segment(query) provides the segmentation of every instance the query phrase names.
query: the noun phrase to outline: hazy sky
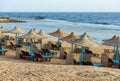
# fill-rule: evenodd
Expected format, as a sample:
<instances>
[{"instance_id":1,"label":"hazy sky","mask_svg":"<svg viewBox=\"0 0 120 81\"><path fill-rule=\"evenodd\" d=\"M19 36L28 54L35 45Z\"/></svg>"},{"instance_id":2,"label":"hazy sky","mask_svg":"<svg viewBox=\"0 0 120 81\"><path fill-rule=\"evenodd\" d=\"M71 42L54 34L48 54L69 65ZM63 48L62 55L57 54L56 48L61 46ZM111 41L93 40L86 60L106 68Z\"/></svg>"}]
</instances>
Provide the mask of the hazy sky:
<instances>
[{"instance_id":1,"label":"hazy sky","mask_svg":"<svg viewBox=\"0 0 120 81\"><path fill-rule=\"evenodd\" d=\"M0 0L0 12L120 12L120 0Z\"/></svg>"}]
</instances>

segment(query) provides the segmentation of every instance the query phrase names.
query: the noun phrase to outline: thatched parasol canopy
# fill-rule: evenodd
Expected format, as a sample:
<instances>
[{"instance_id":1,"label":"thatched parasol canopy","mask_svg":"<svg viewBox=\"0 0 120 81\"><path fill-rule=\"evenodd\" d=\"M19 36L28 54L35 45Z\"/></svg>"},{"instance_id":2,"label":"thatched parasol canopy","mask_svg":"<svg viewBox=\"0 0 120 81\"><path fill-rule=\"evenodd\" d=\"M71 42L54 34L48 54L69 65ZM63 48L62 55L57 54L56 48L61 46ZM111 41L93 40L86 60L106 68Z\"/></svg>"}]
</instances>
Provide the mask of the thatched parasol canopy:
<instances>
[{"instance_id":1,"label":"thatched parasol canopy","mask_svg":"<svg viewBox=\"0 0 120 81\"><path fill-rule=\"evenodd\" d=\"M36 34L37 32L36 28L35 27L33 30Z\"/></svg>"},{"instance_id":2,"label":"thatched parasol canopy","mask_svg":"<svg viewBox=\"0 0 120 81\"><path fill-rule=\"evenodd\" d=\"M62 29L58 29L57 31L50 34L50 35L58 37L64 37L68 35L68 34L62 31L60 30Z\"/></svg>"},{"instance_id":3,"label":"thatched parasol canopy","mask_svg":"<svg viewBox=\"0 0 120 81\"><path fill-rule=\"evenodd\" d=\"M88 38L88 39L92 40L96 39L95 38L88 35L87 32L85 32L81 35L80 36L80 37L87 36Z\"/></svg>"},{"instance_id":4,"label":"thatched parasol canopy","mask_svg":"<svg viewBox=\"0 0 120 81\"><path fill-rule=\"evenodd\" d=\"M24 34L28 33L24 30L20 29L20 27L16 26L15 27L15 28L9 31L7 31L7 33L11 33L18 34Z\"/></svg>"},{"instance_id":5,"label":"thatched parasol canopy","mask_svg":"<svg viewBox=\"0 0 120 81\"><path fill-rule=\"evenodd\" d=\"M102 40L105 42L109 42L117 38L119 36L115 35L112 37L113 38Z\"/></svg>"},{"instance_id":6,"label":"thatched parasol canopy","mask_svg":"<svg viewBox=\"0 0 120 81\"><path fill-rule=\"evenodd\" d=\"M39 38L37 39L42 38L41 36L37 34L31 29L27 34L20 36L17 37L20 38L29 38L27 39L35 38Z\"/></svg>"},{"instance_id":7,"label":"thatched parasol canopy","mask_svg":"<svg viewBox=\"0 0 120 81\"><path fill-rule=\"evenodd\" d=\"M43 36L41 37L46 38L50 37L52 36L47 34L41 29L38 33L38 35Z\"/></svg>"},{"instance_id":8,"label":"thatched parasol canopy","mask_svg":"<svg viewBox=\"0 0 120 81\"><path fill-rule=\"evenodd\" d=\"M0 28L1 33L2 32L7 32L9 30L5 29L2 25Z\"/></svg>"},{"instance_id":9,"label":"thatched parasol canopy","mask_svg":"<svg viewBox=\"0 0 120 81\"><path fill-rule=\"evenodd\" d=\"M80 37L74 34L76 33L72 32L71 33L71 34L67 36L62 38L61 40L65 41L70 40L76 39Z\"/></svg>"},{"instance_id":10,"label":"thatched parasol canopy","mask_svg":"<svg viewBox=\"0 0 120 81\"><path fill-rule=\"evenodd\" d=\"M82 46L99 46L99 44L90 40L90 38L86 35L84 34L83 36L79 38L72 41L73 43L78 44Z\"/></svg>"}]
</instances>

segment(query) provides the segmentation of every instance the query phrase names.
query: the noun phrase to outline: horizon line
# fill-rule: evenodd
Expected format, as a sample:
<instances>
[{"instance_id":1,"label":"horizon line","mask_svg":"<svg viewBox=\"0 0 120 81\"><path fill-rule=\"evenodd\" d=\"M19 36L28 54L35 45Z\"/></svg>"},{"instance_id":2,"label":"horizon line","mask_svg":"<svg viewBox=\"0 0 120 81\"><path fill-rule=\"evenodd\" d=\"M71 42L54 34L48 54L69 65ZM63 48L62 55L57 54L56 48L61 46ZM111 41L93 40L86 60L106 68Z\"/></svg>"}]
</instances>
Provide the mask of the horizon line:
<instances>
[{"instance_id":1,"label":"horizon line","mask_svg":"<svg viewBox=\"0 0 120 81\"><path fill-rule=\"evenodd\" d=\"M59 12L55 11L57 12L52 11L50 12L46 12L36 11L30 12L32 11L24 11L26 12L22 11L18 12L20 11L16 12L18 11L6 11L8 12L4 11L2 12L0 12L1 13L120 13L120 11L116 12L115 11L111 12L113 11L107 12L106 12L102 11L104 12L100 11L96 12L92 11L94 12L90 12L84 11L86 12L81 12L77 11L79 12L73 12L75 11L71 12L73 11L69 12L63 12L65 11L61 12L62 11Z\"/></svg>"}]
</instances>

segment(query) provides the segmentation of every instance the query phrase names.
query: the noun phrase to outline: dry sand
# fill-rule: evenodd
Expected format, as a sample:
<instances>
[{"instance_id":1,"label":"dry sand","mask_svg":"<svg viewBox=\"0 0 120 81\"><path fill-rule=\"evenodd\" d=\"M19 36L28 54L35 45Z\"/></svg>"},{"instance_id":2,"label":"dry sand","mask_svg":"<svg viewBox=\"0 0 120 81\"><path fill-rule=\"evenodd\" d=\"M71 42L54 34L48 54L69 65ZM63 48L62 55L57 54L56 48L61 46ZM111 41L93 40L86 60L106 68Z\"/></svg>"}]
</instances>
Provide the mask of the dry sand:
<instances>
[{"instance_id":1,"label":"dry sand","mask_svg":"<svg viewBox=\"0 0 120 81\"><path fill-rule=\"evenodd\" d=\"M120 70L118 69L112 68L96 67L90 66L72 65L65 65L65 60L58 59L57 57L52 59L51 62L37 62L27 61L15 58L15 51L11 50L9 50L9 51L5 56L1 55L0 58L0 81L119 81L120 79Z\"/></svg>"},{"instance_id":2,"label":"dry sand","mask_svg":"<svg viewBox=\"0 0 120 81\"><path fill-rule=\"evenodd\" d=\"M100 67L84 66L65 65L55 65L49 64L33 63L19 63L3 61L0 61L0 81L119 81L120 79L120 70L118 69L104 68Z\"/></svg>"}]
</instances>

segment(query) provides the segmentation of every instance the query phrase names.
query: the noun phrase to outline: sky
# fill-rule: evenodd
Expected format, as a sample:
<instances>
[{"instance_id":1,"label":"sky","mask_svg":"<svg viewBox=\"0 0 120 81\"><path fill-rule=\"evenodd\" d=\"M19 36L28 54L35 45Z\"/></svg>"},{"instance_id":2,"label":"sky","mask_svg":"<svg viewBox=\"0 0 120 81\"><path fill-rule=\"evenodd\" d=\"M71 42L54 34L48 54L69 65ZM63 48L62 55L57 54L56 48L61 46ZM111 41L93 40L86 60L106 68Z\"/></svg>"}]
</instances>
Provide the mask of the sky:
<instances>
[{"instance_id":1,"label":"sky","mask_svg":"<svg viewBox=\"0 0 120 81\"><path fill-rule=\"evenodd\" d=\"M120 0L0 0L0 12L120 12Z\"/></svg>"}]
</instances>

